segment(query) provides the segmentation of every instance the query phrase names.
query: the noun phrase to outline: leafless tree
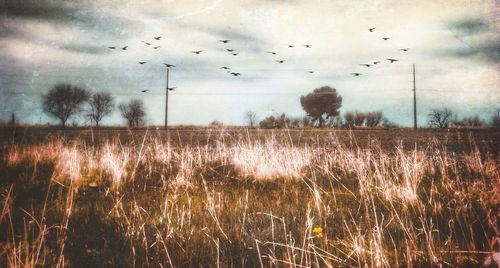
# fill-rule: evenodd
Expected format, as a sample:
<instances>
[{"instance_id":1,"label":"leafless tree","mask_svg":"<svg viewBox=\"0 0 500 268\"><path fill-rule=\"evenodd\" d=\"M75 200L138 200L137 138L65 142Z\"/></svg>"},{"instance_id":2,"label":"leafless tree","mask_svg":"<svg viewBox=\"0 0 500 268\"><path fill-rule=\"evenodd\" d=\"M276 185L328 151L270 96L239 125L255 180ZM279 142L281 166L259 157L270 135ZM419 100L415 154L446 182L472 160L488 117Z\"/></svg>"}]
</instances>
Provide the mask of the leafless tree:
<instances>
[{"instance_id":1,"label":"leafless tree","mask_svg":"<svg viewBox=\"0 0 500 268\"><path fill-rule=\"evenodd\" d=\"M382 112L378 111L376 112L368 112L366 115L366 126L370 127L374 127L379 125L380 123L381 125L382 119L383 117Z\"/></svg>"},{"instance_id":2,"label":"leafless tree","mask_svg":"<svg viewBox=\"0 0 500 268\"><path fill-rule=\"evenodd\" d=\"M100 92L98 93L94 93L90 98L88 102L90 107L87 116L95 123L96 127L99 127L99 123L103 118L105 116L110 114L113 110L114 106L113 101L113 97L108 93L104 93Z\"/></svg>"},{"instance_id":3,"label":"leafless tree","mask_svg":"<svg viewBox=\"0 0 500 268\"><path fill-rule=\"evenodd\" d=\"M432 112L428 114L429 120L429 125L430 127L443 128L448 128L452 117L452 113L449 109L445 108L443 109L435 109L431 111Z\"/></svg>"},{"instance_id":4,"label":"leafless tree","mask_svg":"<svg viewBox=\"0 0 500 268\"><path fill-rule=\"evenodd\" d=\"M82 88L68 84L56 84L47 94L43 95L43 110L48 114L59 119L63 127L66 126L67 121L71 116L80 112L81 111L81 107L84 103L89 97L88 91Z\"/></svg>"},{"instance_id":5,"label":"leafless tree","mask_svg":"<svg viewBox=\"0 0 500 268\"><path fill-rule=\"evenodd\" d=\"M344 126L349 127L347 128L352 128L355 124L355 117L354 113L350 112L346 112L344 115Z\"/></svg>"},{"instance_id":6,"label":"leafless tree","mask_svg":"<svg viewBox=\"0 0 500 268\"><path fill-rule=\"evenodd\" d=\"M354 125L358 127L359 127L363 126L366 120L366 114L362 112L355 112L354 117Z\"/></svg>"},{"instance_id":7,"label":"leafless tree","mask_svg":"<svg viewBox=\"0 0 500 268\"><path fill-rule=\"evenodd\" d=\"M247 111L245 115L245 118L248 123L251 126L249 127L254 127L254 124L255 126L257 120L257 116L256 112L252 111Z\"/></svg>"},{"instance_id":8,"label":"leafless tree","mask_svg":"<svg viewBox=\"0 0 500 268\"><path fill-rule=\"evenodd\" d=\"M137 99L133 99L128 103L122 103L119 105L119 109L123 118L126 119L130 128L135 127L137 127L143 124L144 122L145 113L144 109L144 105L142 101Z\"/></svg>"}]
</instances>

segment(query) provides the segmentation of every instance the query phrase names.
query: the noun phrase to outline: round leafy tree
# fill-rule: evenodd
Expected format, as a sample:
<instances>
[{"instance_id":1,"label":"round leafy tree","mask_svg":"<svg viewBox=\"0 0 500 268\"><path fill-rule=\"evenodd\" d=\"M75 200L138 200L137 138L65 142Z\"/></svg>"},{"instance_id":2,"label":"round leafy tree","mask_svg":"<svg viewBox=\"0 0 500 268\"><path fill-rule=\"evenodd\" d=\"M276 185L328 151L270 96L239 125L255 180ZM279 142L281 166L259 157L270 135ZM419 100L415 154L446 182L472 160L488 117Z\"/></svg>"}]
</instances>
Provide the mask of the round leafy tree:
<instances>
[{"instance_id":1,"label":"round leafy tree","mask_svg":"<svg viewBox=\"0 0 500 268\"><path fill-rule=\"evenodd\" d=\"M338 95L336 89L328 86L324 86L319 88L314 89L313 92L301 97L300 101L303 108L306 112L315 122L318 121L319 128L323 126L325 120L331 117L335 117L339 115L339 109L342 103L342 97Z\"/></svg>"}]
</instances>

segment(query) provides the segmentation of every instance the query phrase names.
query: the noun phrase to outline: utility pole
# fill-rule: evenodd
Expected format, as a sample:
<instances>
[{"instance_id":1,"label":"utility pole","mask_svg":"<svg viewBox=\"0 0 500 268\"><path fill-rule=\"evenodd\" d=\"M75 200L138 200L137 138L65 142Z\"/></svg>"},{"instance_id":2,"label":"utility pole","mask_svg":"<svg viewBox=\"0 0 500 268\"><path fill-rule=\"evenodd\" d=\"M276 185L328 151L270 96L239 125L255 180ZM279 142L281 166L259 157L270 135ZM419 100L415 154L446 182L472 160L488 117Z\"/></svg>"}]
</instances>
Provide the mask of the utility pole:
<instances>
[{"instance_id":1,"label":"utility pole","mask_svg":"<svg viewBox=\"0 0 500 268\"><path fill-rule=\"evenodd\" d=\"M165 114L165 129L167 129L168 125L168 100L169 84L169 68L167 68L167 72L166 89L166 97Z\"/></svg>"},{"instance_id":2,"label":"utility pole","mask_svg":"<svg viewBox=\"0 0 500 268\"><path fill-rule=\"evenodd\" d=\"M417 127L417 112L416 95L416 89L415 72L415 64L413 64L413 99L413 104L414 122L414 128L416 131Z\"/></svg>"}]
</instances>

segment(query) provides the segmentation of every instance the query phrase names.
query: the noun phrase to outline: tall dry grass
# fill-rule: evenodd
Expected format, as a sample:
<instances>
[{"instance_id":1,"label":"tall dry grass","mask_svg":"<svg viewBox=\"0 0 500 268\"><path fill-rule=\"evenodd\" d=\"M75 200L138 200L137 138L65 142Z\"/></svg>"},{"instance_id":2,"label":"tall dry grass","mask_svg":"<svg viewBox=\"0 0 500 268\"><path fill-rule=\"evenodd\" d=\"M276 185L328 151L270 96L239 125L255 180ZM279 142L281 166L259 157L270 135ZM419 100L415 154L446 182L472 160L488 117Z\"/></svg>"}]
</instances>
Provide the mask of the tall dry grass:
<instances>
[{"instance_id":1,"label":"tall dry grass","mask_svg":"<svg viewBox=\"0 0 500 268\"><path fill-rule=\"evenodd\" d=\"M471 152L449 152L439 141L430 141L425 147L384 149L376 140L368 147L347 147L334 136L327 142L295 145L285 138L273 137L263 140L247 136L234 143L226 143L221 135L212 146L188 144L176 147L158 137L145 135L140 142L124 144L117 139L111 139L97 145L75 140L69 142L53 141L31 146L11 144L3 154L2 171L2 210L0 215L1 263L13 267L57 266L185 266L189 265L234 266L278 266L311 267L367 266L374 267L479 265L490 251L489 242L499 218L498 213L499 159L475 149Z\"/></svg>"}]
</instances>

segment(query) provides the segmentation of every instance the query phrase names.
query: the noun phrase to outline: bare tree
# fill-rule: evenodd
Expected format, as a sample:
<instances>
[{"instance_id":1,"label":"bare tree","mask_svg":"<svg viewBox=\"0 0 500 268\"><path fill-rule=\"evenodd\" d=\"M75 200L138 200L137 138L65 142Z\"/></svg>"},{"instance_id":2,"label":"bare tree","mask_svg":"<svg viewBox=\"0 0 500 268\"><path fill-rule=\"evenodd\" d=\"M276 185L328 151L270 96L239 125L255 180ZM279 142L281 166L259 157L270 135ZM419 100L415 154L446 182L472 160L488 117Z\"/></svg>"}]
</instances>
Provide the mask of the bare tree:
<instances>
[{"instance_id":1,"label":"bare tree","mask_svg":"<svg viewBox=\"0 0 500 268\"><path fill-rule=\"evenodd\" d=\"M448 128L449 125L451 121L452 116L452 112L449 109L445 108L443 109L435 109L431 111L432 112L428 114L429 120L429 125L430 127L443 128Z\"/></svg>"},{"instance_id":2,"label":"bare tree","mask_svg":"<svg viewBox=\"0 0 500 268\"><path fill-rule=\"evenodd\" d=\"M358 127L359 127L363 126L366 120L366 114L362 112L358 112L356 111L354 115L354 125Z\"/></svg>"},{"instance_id":3,"label":"bare tree","mask_svg":"<svg viewBox=\"0 0 500 268\"><path fill-rule=\"evenodd\" d=\"M100 92L98 93L94 93L88 101L90 108L87 115L91 120L95 123L96 127L99 127L99 123L103 118L105 116L110 114L113 110L114 106L113 101L113 97L108 93L104 93Z\"/></svg>"},{"instance_id":4,"label":"bare tree","mask_svg":"<svg viewBox=\"0 0 500 268\"><path fill-rule=\"evenodd\" d=\"M344 115L344 126L349 127L347 128L352 128L355 124L355 117L354 113L350 112L346 112Z\"/></svg>"},{"instance_id":5,"label":"bare tree","mask_svg":"<svg viewBox=\"0 0 500 268\"><path fill-rule=\"evenodd\" d=\"M122 103L119 105L119 109L123 118L126 119L130 128L139 126L143 124L144 122L145 113L144 109L144 105L142 101L137 99L133 99L128 103Z\"/></svg>"},{"instance_id":6,"label":"bare tree","mask_svg":"<svg viewBox=\"0 0 500 268\"><path fill-rule=\"evenodd\" d=\"M89 97L88 91L82 88L70 85L71 84L56 84L47 94L43 95L43 110L50 115L59 119L63 127L66 126L67 121L71 116L80 112L81 111L81 107L84 103Z\"/></svg>"},{"instance_id":7,"label":"bare tree","mask_svg":"<svg viewBox=\"0 0 500 268\"><path fill-rule=\"evenodd\" d=\"M313 121L319 121L319 127L322 127L325 119L323 116L326 116L326 120L331 117L335 117L339 115L339 111L338 111L342 104L342 97L338 95L336 89L328 86L324 86L319 88L314 89L313 92L301 97L300 101L303 108L310 117L312 117Z\"/></svg>"},{"instance_id":8,"label":"bare tree","mask_svg":"<svg viewBox=\"0 0 500 268\"><path fill-rule=\"evenodd\" d=\"M247 111L245 115L245 118L248 123L251 127L255 127L253 126L255 125L257 120L257 116L256 112L252 111Z\"/></svg>"},{"instance_id":9,"label":"bare tree","mask_svg":"<svg viewBox=\"0 0 500 268\"><path fill-rule=\"evenodd\" d=\"M382 119L383 117L382 112L378 111L376 112L368 112L366 115L366 126L370 127L374 127L379 125L380 123L381 125Z\"/></svg>"}]
</instances>

